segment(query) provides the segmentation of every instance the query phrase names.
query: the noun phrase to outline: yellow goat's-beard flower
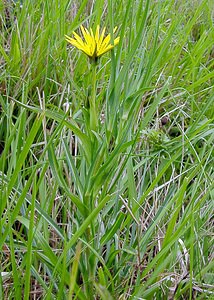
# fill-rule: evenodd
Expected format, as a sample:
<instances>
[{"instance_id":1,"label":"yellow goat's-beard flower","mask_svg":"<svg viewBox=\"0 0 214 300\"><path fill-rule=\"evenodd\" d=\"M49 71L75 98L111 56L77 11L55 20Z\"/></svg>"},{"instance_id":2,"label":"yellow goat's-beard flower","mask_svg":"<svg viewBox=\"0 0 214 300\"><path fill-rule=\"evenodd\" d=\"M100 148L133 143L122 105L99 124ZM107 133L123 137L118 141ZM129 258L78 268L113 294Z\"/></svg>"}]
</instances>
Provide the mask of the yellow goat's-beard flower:
<instances>
[{"instance_id":1,"label":"yellow goat's-beard flower","mask_svg":"<svg viewBox=\"0 0 214 300\"><path fill-rule=\"evenodd\" d=\"M118 36L115 40L114 38L113 46L110 42L111 37L109 33L106 37L104 37L106 28L104 28L100 35L100 28L98 24L95 35L90 27L90 31L89 31L81 25L81 31L84 38L84 41L77 33L73 32L74 38L72 38L66 35L66 39L69 43L85 53L90 58L96 61L98 57L111 50L114 46L118 44L120 39ZM114 32L116 31L117 27L114 27Z\"/></svg>"}]
</instances>

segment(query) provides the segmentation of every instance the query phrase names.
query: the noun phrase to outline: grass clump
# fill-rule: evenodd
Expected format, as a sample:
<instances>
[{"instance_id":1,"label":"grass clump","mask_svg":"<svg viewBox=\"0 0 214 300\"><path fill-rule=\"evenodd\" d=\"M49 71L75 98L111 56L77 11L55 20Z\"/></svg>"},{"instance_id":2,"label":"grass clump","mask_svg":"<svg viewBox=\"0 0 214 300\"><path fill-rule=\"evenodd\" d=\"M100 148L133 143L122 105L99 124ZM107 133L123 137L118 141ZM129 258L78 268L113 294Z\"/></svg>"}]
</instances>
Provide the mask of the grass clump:
<instances>
[{"instance_id":1,"label":"grass clump","mask_svg":"<svg viewBox=\"0 0 214 300\"><path fill-rule=\"evenodd\" d=\"M209 299L213 298L213 248L212 227L213 201L213 119L214 113L213 98L213 38L212 1L175 2L170 0L164 1L77 1L26 1L21 2L5 1L0 2L0 75L1 130L0 135L0 168L1 254L0 299ZM83 53L68 45L64 36L72 36L73 31L78 32L81 25L95 31L98 24L110 34L110 45L114 40L114 29L117 25L118 44L92 63Z\"/></svg>"}]
</instances>

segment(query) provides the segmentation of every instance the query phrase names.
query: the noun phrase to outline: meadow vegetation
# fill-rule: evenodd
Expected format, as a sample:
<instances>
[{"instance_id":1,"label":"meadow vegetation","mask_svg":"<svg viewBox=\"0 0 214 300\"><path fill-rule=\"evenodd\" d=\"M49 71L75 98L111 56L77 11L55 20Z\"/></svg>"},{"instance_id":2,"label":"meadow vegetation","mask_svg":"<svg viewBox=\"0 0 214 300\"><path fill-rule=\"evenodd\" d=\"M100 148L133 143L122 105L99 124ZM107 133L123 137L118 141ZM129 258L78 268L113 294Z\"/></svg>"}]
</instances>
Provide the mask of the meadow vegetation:
<instances>
[{"instance_id":1,"label":"meadow vegetation","mask_svg":"<svg viewBox=\"0 0 214 300\"><path fill-rule=\"evenodd\" d=\"M105 300L176 299L214 299L213 225L214 183L213 161L214 155L214 51L213 2L209 0L204 1L144 0L74 0L48 1L34 0L12 1L0 0L0 215L0 270L0 299L59 299L101 299ZM114 37L120 37L119 44L98 59L95 74L92 63L85 54L68 44L64 35L72 36L73 31L80 33L80 25L95 30L98 24ZM91 96L95 95L95 124L91 116ZM118 30L113 34L115 25Z\"/></svg>"}]
</instances>

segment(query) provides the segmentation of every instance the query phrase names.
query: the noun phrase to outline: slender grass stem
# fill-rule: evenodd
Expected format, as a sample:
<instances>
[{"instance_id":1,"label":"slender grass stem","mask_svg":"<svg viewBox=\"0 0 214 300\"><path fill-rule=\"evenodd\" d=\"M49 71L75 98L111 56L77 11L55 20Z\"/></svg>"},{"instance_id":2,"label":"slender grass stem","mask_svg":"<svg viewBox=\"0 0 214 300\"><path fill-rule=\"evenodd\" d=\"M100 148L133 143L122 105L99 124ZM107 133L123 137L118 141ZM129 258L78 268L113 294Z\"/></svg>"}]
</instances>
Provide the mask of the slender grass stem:
<instances>
[{"instance_id":1,"label":"slender grass stem","mask_svg":"<svg viewBox=\"0 0 214 300\"><path fill-rule=\"evenodd\" d=\"M91 84L92 90L91 88L90 105L90 128L91 130L96 132L97 131L98 123L97 112L98 112L96 100L97 94L96 95L97 87L97 63L93 61L91 63L91 74L92 72Z\"/></svg>"},{"instance_id":2,"label":"slender grass stem","mask_svg":"<svg viewBox=\"0 0 214 300\"><path fill-rule=\"evenodd\" d=\"M213 0L178 1L134 0L55 1L27 0L23 1L0 1L0 56L0 236L0 299L109 299L214 299L212 223L214 190L213 153L214 138L213 129L214 102L213 81ZM85 53L91 59L89 66L83 57ZM64 35L70 36L70 47L65 41Z\"/></svg>"}]
</instances>

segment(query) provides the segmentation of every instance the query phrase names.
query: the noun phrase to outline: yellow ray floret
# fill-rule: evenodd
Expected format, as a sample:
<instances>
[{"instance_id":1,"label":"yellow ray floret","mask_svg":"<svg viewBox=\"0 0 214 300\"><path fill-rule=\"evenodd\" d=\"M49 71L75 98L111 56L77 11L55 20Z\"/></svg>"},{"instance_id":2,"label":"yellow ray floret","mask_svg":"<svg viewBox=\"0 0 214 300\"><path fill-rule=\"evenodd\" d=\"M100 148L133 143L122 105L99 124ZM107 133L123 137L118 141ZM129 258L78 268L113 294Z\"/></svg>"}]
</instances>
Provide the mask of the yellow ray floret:
<instances>
[{"instance_id":1,"label":"yellow ray floret","mask_svg":"<svg viewBox=\"0 0 214 300\"><path fill-rule=\"evenodd\" d=\"M115 38L112 45L110 42L111 38L110 34L109 34L105 37L104 38L106 29L105 27L100 34L100 29L99 24L96 29L95 34L91 28L88 30L82 26L81 25L81 30L83 38L83 40L77 33L73 32L74 39L66 35L65 37L66 39L69 43L77 48L82 51L91 58L95 59L99 57L116 46L119 42L119 37ZM114 27L114 32L116 31L117 27Z\"/></svg>"}]
</instances>

